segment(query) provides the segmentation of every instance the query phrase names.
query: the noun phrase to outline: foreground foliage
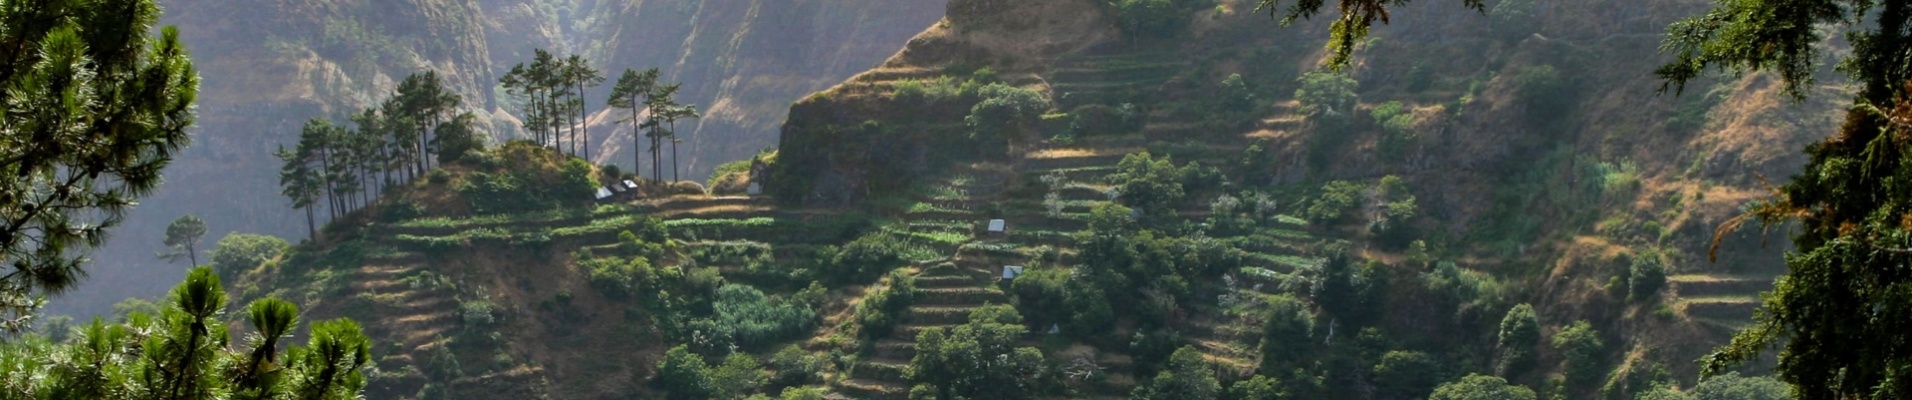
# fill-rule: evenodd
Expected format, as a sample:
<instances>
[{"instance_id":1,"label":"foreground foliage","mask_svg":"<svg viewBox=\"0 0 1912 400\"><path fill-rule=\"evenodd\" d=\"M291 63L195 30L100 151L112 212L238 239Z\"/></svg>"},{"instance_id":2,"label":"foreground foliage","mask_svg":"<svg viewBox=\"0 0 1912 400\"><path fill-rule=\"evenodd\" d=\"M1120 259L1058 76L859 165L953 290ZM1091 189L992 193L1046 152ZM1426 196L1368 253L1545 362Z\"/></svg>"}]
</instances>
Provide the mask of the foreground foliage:
<instances>
[{"instance_id":1,"label":"foreground foliage","mask_svg":"<svg viewBox=\"0 0 1912 400\"><path fill-rule=\"evenodd\" d=\"M175 27L164 27L151 37L161 13L158 4L150 0L106 1L61 0L6 3L0 10L0 46L10 49L0 61L0 144L0 214L0 260L10 271L0 277L0 328L18 331L45 301L38 296L61 293L79 283L86 251L104 244L107 230L120 222L125 212L162 183L160 172L171 162L173 155L190 142L185 129L193 124L199 78Z\"/></svg>"},{"instance_id":2,"label":"foreground foliage","mask_svg":"<svg viewBox=\"0 0 1912 400\"><path fill-rule=\"evenodd\" d=\"M302 399L323 400L359 398L366 381L362 370L371 362L370 343L357 324L347 318L313 322L306 345L281 348L298 324L298 309L292 303L270 297L248 304L243 317L251 333L240 343L234 343L224 318L227 297L216 274L209 267L197 267L171 293L158 313L132 312L112 324L99 318L64 335L67 340L56 342L40 335L28 335L0 345L0 397L43 399Z\"/></svg>"}]
</instances>

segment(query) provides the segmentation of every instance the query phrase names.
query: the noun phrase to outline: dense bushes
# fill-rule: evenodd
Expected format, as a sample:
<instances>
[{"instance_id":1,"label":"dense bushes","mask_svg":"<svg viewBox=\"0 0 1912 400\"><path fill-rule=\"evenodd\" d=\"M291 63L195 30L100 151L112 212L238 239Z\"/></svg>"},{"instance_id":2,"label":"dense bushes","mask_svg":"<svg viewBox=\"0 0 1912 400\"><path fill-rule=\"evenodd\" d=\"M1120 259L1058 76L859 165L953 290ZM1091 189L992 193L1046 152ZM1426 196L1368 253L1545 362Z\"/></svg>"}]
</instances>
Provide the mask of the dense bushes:
<instances>
[{"instance_id":1,"label":"dense bushes","mask_svg":"<svg viewBox=\"0 0 1912 400\"><path fill-rule=\"evenodd\" d=\"M1662 255L1656 251L1646 251L1632 257L1628 270L1628 298L1633 301L1647 301L1656 299L1667 278L1667 269L1664 263Z\"/></svg>"},{"instance_id":2,"label":"dense bushes","mask_svg":"<svg viewBox=\"0 0 1912 400\"><path fill-rule=\"evenodd\" d=\"M860 335L867 339L880 339L888 336L899 326L907 320L910 308L916 297L914 278L906 273L898 271L890 274L891 281L889 285L865 297L856 307L854 316L860 327Z\"/></svg>"},{"instance_id":3,"label":"dense bushes","mask_svg":"<svg viewBox=\"0 0 1912 400\"><path fill-rule=\"evenodd\" d=\"M703 343L694 343L707 352L727 351L734 345L746 351L760 351L772 344L796 337L814 328L817 322L813 305L785 299L773 298L750 286L739 284L728 284L718 290L711 317L694 320L691 324L692 329L705 335L699 338Z\"/></svg>"},{"instance_id":4,"label":"dense bushes","mask_svg":"<svg viewBox=\"0 0 1912 400\"><path fill-rule=\"evenodd\" d=\"M1143 382L1134 389L1130 398L1136 400L1216 399L1222 393L1221 386L1207 362L1199 351L1192 347L1183 347L1173 353L1166 369L1160 372L1150 380Z\"/></svg>"},{"instance_id":5,"label":"dense bushes","mask_svg":"<svg viewBox=\"0 0 1912 400\"><path fill-rule=\"evenodd\" d=\"M1081 137L1107 135L1111 136L1132 133L1142 129L1145 115L1133 104L1125 103L1118 106L1111 106L1099 104L1084 105L1076 108L1068 113L1069 123L1066 134L1072 137Z\"/></svg>"},{"instance_id":6,"label":"dense bushes","mask_svg":"<svg viewBox=\"0 0 1912 400\"><path fill-rule=\"evenodd\" d=\"M278 257L291 247L286 240L269 235L232 233L219 240L212 251L210 260L215 271L224 279L233 279L243 272L256 268L264 262Z\"/></svg>"},{"instance_id":7,"label":"dense bushes","mask_svg":"<svg viewBox=\"0 0 1912 400\"><path fill-rule=\"evenodd\" d=\"M1358 183L1347 181L1333 181L1322 186L1319 194L1311 200L1301 213L1303 217L1317 222L1328 223L1341 221L1351 216L1363 199L1362 193L1366 187Z\"/></svg>"},{"instance_id":8,"label":"dense bushes","mask_svg":"<svg viewBox=\"0 0 1912 400\"><path fill-rule=\"evenodd\" d=\"M1260 345L1263 354L1262 371L1287 371L1303 363L1309 350L1315 340L1312 336L1314 325L1313 316L1302 302L1289 296L1274 296L1268 300Z\"/></svg>"},{"instance_id":9,"label":"dense bushes","mask_svg":"<svg viewBox=\"0 0 1912 400\"><path fill-rule=\"evenodd\" d=\"M511 143L501 149L497 160L473 163L493 172L472 172L456 189L476 214L505 214L541 211L562 206L581 206L589 204L598 183L589 164L581 159L567 159L559 162L559 155L530 143L520 141Z\"/></svg>"},{"instance_id":10,"label":"dense bushes","mask_svg":"<svg viewBox=\"0 0 1912 400\"><path fill-rule=\"evenodd\" d=\"M1517 92L1527 108L1529 121L1537 125L1551 124L1563 120L1563 115L1570 112L1575 100L1575 88L1570 78L1562 75L1555 67L1548 65L1523 68L1516 77Z\"/></svg>"},{"instance_id":11,"label":"dense bushes","mask_svg":"<svg viewBox=\"0 0 1912 400\"><path fill-rule=\"evenodd\" d=\"M1552 339L1552 346L1564 356L1563 369L1570 384L1582 386L1596 382L1603 375L1602 364L1602 356L1604 351L1604 345L1598 334L1587 321L1579 321L1557 332Z\"/></svg>"},{"instance_id":12,"label":"dense bushes","mask_svg":"<svg viewBox=\"0 0 1912 400\"><path fill-rule=\"evenodd\" d=\"M905 244L902 240L883 232L873 232L860 237L840 247L832 259L833 270L827 277L837 282L865 282L904 264L902 256Z\"/></svg>"},{"instance_id":13,"label":"dense bushes","mask_svg":"<svg viewBox=\"0 0 1912 400\"><path fill-rule=\"evenodd\" d=\"M1440 364L1431 356L1421 351L1389 351L1381 357L1381 361L1374 366L1372 378L1384 398L1406 399L1419 398L1433 389L1442 380Z\"/></svg>"},{"instance_id":14,"label":"dense bushes","mask_svg":"<svg viewBox=\"0 0 1912 400\"><path fill-rule=\"evenodd\" d=\"M1536 358L1534 350L1539 343L1540 335L1537 317L1531 305L1523 303L1515 306L1506 313L1499 326L1497 347L1499 353L1495 371L1496 375L1506 377L1516 376L1531 368Z\"/></svg>"},{"instance_id":15,"label":"dense bushes","mask_svg":"<svg viewBox=\"0 0 1912 400\"><path fill-rule=\"evenodd\" d=\"M970 139L977 141L981 150L1000 150L1033 127L1043 113L1051 107L1049 99L1041 92L1003 84L991 84L981 88L978 93L980 100L971 109L970 114L963 120L971 128Z\"/></svg>"},{"instance_id":16,"label":"dense bushes","mask_svg":"<svg viewBox=\"0 0 1912 400\"><path fill-rule=\"evenodd\" d=\"M1032 399L1053 391L1057 377L1053 375L1041 351L1032 347L1015 347L1027 331L1019 314L1009 306L993 305L972 310L967 323L952 328L924 330L916 339L917 353L911 361L906 377L917 386L911 392L929 394L941 399L963 398L978 399Z\"/></svg>"},{"instance_id":17,"label":"dense bushes","mask_svg":"<svg viewBox=\"0 0 1912 400\"><path fill-rule=\"evenodd\" d=\"M1437 388L1427 400L1534 400L1538 397L1532 390L1525 387L1511 384L1501 378L1497 377L1474 374L1465 377L1458 381L1446 383Z\"/></svg>"}]
</instances>

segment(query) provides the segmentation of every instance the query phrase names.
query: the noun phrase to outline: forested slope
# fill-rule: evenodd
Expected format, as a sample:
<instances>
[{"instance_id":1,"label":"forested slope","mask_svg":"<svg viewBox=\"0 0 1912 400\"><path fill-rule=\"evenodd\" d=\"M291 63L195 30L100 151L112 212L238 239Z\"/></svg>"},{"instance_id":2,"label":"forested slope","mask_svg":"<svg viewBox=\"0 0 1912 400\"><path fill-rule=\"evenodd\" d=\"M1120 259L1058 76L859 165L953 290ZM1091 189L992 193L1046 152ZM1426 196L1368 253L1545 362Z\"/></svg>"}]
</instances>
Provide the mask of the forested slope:
<instances>
[{"instance_id":1,"label":"forested slope","mask_svg":"<svg viewBox=\"0 0 1912 400\"><path fill-rule=\"evenodd\" d=\"M732 398L746 395L981 398L1423 398L1445 382L1455 391L1530 390L1542 398L1629 398L1654 389L1756 385L1735 379L1698 383L1694 361L1750 319L1759 292L1779 273L1779 235L1729 234L1719 263L1705 260L1713 228L1767 192L1760 178L1782 179L1805 161L1797 151L1838 113L1828 102L1789 104L1769 75L1703 81L1680 96L1656 93L1657 45L1666 24L1705 5L1688 1L1542 3L1506 0L1479 12L1446 2L1419 3L1359 45L1346 75L1318 70L1325 20L1280 27L1246 1L953 0L936 21L879 66L792 104L776 147L727 179L761 185L764 196L710 195L688 185L643 181L637 194L592 205L585 182L619 184L623 179L523 141L451 164L328 226L323 237L241 275L251 297L274 293L313 305L314 314L365 320L382 356L371 388L381 396L477 398ZM755 61L700 49L676 61L755 71L815 54L768 51ZM702 26L632 24L611 29L620 43L711 35ZM646 2L612 7L622 12L755 20L769 9L654 8ZM731 30L733 48L751 48L756 32ZM1828 82L1813 99L1839 98L1844 88ZM740 146L722 153L743 158L756 150ZM755 102L736 111L758 122Z\"/></svg>"},{"instance_id":2,"label":"forested slope","mask_svg":"<svg viewBox=\"0 0 1912 400\"><path fill-rule=\"evenodd\" d=\"M295 238L303 229L303 216L286 212L286 202L277 193L276 147L293 144L303 121L313 117L339 118L380 101L406 75L426 69L438 71L499 142L517 136L516 107L497 86L497 78L539 48L584 55L606 71L661 66L687 85L680 97L708 112L684 137L686 172L700 177L721 161L743 157L775 144L775 130L788 103L873 65L894 52L899 44L940 16L942 0L893 3L793 1L743 2L605 2L582 0L228 1L166 0L165 24L179 25L205 77L193 143L166 172L169 183L143 202L95 258L98 266L85 286L51 303L55 311L85 315L106 312L111 304L129 295L145 297L162 293L178 272L153 260L167 222L185 213L205 217L215 237L228 232L260 232ZM601 160L630 166L629 133L615 137L608 114L593 121L594 146L614 146ZM598 87L588 96L592 112L602 110L607 87Z\"/></svg>"}]
</instances>

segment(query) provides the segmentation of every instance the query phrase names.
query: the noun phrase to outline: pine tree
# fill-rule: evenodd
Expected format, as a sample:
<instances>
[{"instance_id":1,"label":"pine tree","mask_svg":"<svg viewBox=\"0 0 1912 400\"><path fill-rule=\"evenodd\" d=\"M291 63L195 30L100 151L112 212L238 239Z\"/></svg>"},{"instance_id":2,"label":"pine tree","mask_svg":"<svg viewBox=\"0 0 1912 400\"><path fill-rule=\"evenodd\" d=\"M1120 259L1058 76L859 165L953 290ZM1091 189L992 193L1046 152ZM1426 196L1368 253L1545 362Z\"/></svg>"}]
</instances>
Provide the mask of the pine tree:
<instances>
[{"instance_id":1,"label":"pine tree","mask_svg":"<svg viewBox=\"0 0 1912 400\"><path fill-rule=\"evenodd\" d=\"M289 151L282 144L275 155L283 161L280 177L281 194L287 197L291 202L294 209L303 209L306 213L308 225L309 237L317 239L314 211L316 205L318 192L316 188L319 180L308 159L305 154L295 151Z\"/></svg>"},{"instance_id":2,"label":"pine tree","mask_svg":"<svg viewBox=\"0 0 1912 400\"><path fill-rule=\"evenodd\" d=\"M103 244L106 230L119 224L126 210L161 184L160 173L190 140L185 129L192 125L199 78L175 27L155 28L162 12L153 0L8 2L0 11L0 48L14 49L0 54L0 104L8 104L0 113L0 182L0 262L13 270L0 276L0 329L16 330L44 303L42 296L68 291L85 274L81 265L88 251Z\"/></svg>"},{"instance_id":3,"label":"pine tree","mask_svg":"<svg viewBox=\"0 0 1912 400\"><path fill-rule=\"evenodd\" d=\"M613 86L608 102L612 107L629 110L631 114L628 119L622 119L618 122L628 122L632 124L632 146L634 157L632 172L640 176L639 169L641 165L641 153L638 149L637 141L647 120L640 118L640 113L648 103L647 98L655 89L661 74L660 69L652 68L641 72L627 68Z\"/></svg>"},{"instance_id":4,"label":"pine tree","mask_svg":"<svg viewBox=\"0 0 1912 400\"><path fill-rule=\"evenodd\" d=\"M201 219L192 215L183 215L172 222L168 227L163 242L172 252L160 254L160 258L169 261L177 261L182 257L190 260L193 266L198 266L196 247L207 231L206 223Z\"/></svg>"}]
</instances>

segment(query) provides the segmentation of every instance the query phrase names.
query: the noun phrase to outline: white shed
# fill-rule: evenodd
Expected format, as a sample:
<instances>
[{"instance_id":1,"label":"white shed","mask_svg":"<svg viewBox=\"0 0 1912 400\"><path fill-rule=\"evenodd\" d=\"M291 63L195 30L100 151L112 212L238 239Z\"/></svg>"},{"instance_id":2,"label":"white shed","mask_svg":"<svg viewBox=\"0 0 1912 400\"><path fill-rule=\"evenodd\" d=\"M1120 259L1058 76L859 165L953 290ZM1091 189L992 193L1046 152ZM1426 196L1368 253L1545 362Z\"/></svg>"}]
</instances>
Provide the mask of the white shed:
<instances>
[{"instance_id":1,"label":"white shed","mask_svg":"<svg viewBox=\"0 0 1912 400\"><path fill-rule=\"evenodd\" d=\"M1003 266L1001 279L1006 280L1012 280L1018 277L1024 273L1026 267L1020 266Z\"/></svg>"},{"instance_id":2,"label":"white shed","mask_svg":"<svg viewBox=\"0 0 1912 400\"><path fill-rule=\"evenodd\" d=\"M638 184L631 180L624 180L622 183L627 189L634 190L638 188Z\"/></svg>"},{"instance_id":3,"label":"white shed","mask_svg":"<svg viewBox=\"0 0 1912 400\"><path fill-rule=\"evenodd\" d=\"M596 190L595 199L600 201L608 199L613 196L613 192L607 188L601 187Z\"/></svg>"},{"instance_id":4,"label":"white shed","mask_svg":"<svg viewBox=\"0 0 1912 400\"><path fill-rule=\"evenodd\" d=\"M991 219L987 225L987 232L991 234L1001 234L1006 233L1006 221L1002 219Z\"/></svg>"},{"instance_id":5,"label":"white shed","mask_svg":"<svg viewBox=\"0 0 1912 400\"><path fill-rule=\"evenodd\" d=\"M760 183L752 182L747 185L746 191L747 196L757 196L762 195L762 189Z\"/></svg>"}]
</instances>

